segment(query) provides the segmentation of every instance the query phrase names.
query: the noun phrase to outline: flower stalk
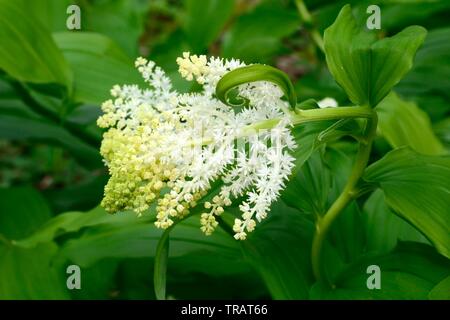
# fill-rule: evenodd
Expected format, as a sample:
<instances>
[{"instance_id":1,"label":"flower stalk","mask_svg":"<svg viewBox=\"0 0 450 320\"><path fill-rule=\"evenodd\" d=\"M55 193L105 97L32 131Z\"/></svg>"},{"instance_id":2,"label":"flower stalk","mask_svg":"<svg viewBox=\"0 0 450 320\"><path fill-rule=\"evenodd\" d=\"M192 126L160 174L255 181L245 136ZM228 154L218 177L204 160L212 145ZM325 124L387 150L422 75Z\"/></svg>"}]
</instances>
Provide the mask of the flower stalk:
<instances>
[{"instance_id":1,"label":"flower stalk","mask_svg":"<svg viewBox=\"0 0 450 320\"><path fill-rule=\"evenodd\" d=\"M329 108L305 110L297 110L290 114L290 121L294 126L310 122L332 120L363 118L371 118L373 113L370 107L364 106L352 106L350 107L345 107ZM242 130L242 136L244 136L258 130L274 128L282 119L280 118L276 118L258 122L246 127Z\"/></svg>"}]
</instances>

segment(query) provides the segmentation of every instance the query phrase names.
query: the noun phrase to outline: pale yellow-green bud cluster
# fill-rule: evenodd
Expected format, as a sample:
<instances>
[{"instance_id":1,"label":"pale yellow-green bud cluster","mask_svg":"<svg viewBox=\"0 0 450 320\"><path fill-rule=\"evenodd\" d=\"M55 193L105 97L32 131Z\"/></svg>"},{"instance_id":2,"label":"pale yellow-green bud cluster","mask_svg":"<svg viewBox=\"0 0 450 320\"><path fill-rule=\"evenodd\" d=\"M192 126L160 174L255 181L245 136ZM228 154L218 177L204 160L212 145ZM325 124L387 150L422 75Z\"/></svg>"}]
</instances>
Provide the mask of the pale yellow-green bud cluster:
<instances>
[{"instance_id":1,"label":"pale yellow-green bud cluster","mask_svg":"<svg viewBox=\"0 0 450 320\"><path fill-rule=\"evenodd\" d=\"M198 55L192 55L188 52L184 52L182 57L177 58L177 63L179 66L179 71L182 77L186 78L187 80L191 81L195 78L199 84L203 84L205 81L205 74L210 70L207 66L208 61L205 55L196 56Z\"/></svg>"},{"instance_id":2,"label":"pale yellow-green bud cluster","mask_svg":"<svg viewBox=\"0 0 450 320\"><path fill-rule=\"evenodd\" d=\"M108 212L116 212L122 210L133 210L140 214L149 208L150 203L159 196L162 189L166 186L167 181L176 180L176 170L166 164L162 164L158 158L151 155L150 150L155 149L158 144L162 142L163 137L159 135L157 130L160 125L157 115L150 112L144 112L146 105L141 105L136 108L140 122L131 127L127 120L127 112L119 108L124 102L121 96L121 87L114 86L111 93L115 100L108 100L102 104L103 115L96 121L101 128L110 128L104 134L100 152L109 168L110 179L105 187L105 192L102 205ZM149 150L148 156L142 156ZM152 135L148 134L151 129Z\"/></svg>"},{"instance_id":3,"label":"pale yellow-green bud cluster","mask_svg":"<svg viewBox=\"0 0 450 320\"><path fill-rule=\"evenodd\" d=\"M189 209L194 207L197 205L197 201L201 199L208 192L205 190L193 193L182 192L179 187L174 187L170 192L166 193L163 197L158 200L158 204L156 209L157 213L157 220L155 223L156 226L164 229L170 227L173 223L173 218L182 218L189 213ZM169 182L168 185L173 185L173 182Z\"/></svg>"},{"instance_id":4,"label":"pale yellow-green bud cluster","mask_svg":"<svg viewBox=\"0 0 450 320\"><path fill-rule=\"evenodd\" d=\"M228 195L226 196L220 195L222 196L217 195L213 197L212 202L205 202L204 207L209 210L209 213L203 213L201 216L201 229L206 235L210 235L214 231L218 224L215 217L221 215L224 211L224 206L230 206L232 203Z\"/></svg>"},{"instance_id":5,"label":"pale yellow-green bud cluster","mask_svg":"<svg viewBox=\"0 0 450 320\"><path fill-rule=\"evenodd\" d=\"M108 165L111 177L105 188L105 196L101 205L111 212L123 210L133 210L140 213L148 209L149 205L155 198L159 196L160 191L165 187L166 181L172 177L172 173L161 165L158 160L148 161L139 156L142 144L147 143L146 138L139 134L145 129L142 127L132 133L112 128L104 134L103 142L100 151Z\"/></svg>"}]
</instances>

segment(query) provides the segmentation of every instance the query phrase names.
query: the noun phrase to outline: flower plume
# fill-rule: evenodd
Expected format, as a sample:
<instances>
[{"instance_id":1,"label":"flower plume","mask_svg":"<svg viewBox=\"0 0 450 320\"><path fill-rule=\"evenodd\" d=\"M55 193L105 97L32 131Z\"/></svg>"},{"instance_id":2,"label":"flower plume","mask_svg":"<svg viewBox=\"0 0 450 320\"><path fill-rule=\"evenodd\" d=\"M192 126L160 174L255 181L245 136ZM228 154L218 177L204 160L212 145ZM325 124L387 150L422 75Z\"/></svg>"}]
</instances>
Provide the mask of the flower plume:
<instances>
[{"instance_id":1,"label":"flower plume","mask_svg":"<svg viewBox=\"0 0 450 320\"><path fill-rule=\"evenodd\" d=\"M113 98L102 104L103 115L97 121L99 126L106 129L100 150L111 177L106 187L102 204L108 211L133 210L140 214L149 208L152 203L156 202L157 220L154 225L161 228L167 228L188 213L190 209L198 205L203 206L204 210L200 217L201 229L207 235L211 234L218 225L216 218L238 199L242 216L236 219L234 225L235 238L243 240L268 213L271 203L277 199L292 169L294 160L288 152L296 147L290 131L289 117L284 112L288 103L282 100L283 93L276 85L262 81L238 86L238 94L249 101L248 105L238 110L217 100L214 95L216 84L225 73L245 65L241 61L186 54L177 59L180 74L188 81L197 81L203 88L199 93L180 93L174 90L170 80L163 71L152 62L142 58L136 59L136 66L150 87L144 90L135 85L114 86L111 92ZM270 130L253 130L255 125L273 119L278 119ZM221 188L212 196L206 197L215 181L219 182Z\"/></svg>"}]
</instances>

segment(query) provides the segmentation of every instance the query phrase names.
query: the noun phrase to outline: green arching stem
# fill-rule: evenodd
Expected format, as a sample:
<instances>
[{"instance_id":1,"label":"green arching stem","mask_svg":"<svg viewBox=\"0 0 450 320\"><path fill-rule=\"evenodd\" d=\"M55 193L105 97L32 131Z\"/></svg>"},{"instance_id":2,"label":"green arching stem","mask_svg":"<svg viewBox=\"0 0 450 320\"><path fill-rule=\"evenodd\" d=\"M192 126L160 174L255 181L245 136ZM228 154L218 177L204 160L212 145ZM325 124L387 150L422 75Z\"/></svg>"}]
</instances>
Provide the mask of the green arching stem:
<instances>
[{"instance_id":1,"label":"green arching stem","mask_svg":"<svg viewBox=\"0 0 450 320\"><path fill-rule=\"evenodd\" d=\"M338 216L341 211L346 207L351 200L355 198L358 192L355 188L365 169L368 162L373 141L375 137L377 125L377 113L371 110L371 114L367 117L367 122L364 134L364 139L360 140L358 150L350 176L342 192L323 217L316 222L316 232L313 240L312 249L312 265L314 274L317 280L322 281L324 280L322 273L320 261L321 261L321 253L326 236L333 222Z\"/></svg>"},{"instance_id":2,"label":"green arching stem","mask_svg":"<svg viewBox=\"0 0 450 320\"><path fill-rule=\"evenodd\" d=\"M321 109L299 110L292 116L292 123L295 125L299 124L313 121L328 120L333 120L353 118L368 118L372 116L372 111L369 107L363 106L357 107L353 106L351 107L347 107L325 108Z\"/></svg>"},{"instance_id":3,"label":"green arching stem","mask_svg":"<svg viewBox=\"0 0 450 320\"><path fill-rule=\"evenodd\" d=\"M294 126L309 122L344 119L361 118L371 118L373 113L370 107L362 106L353 106L351 107L341 107L304 110L296 110L295 112L291 112L291 122ZM270 129L274 128L282 119L280 118L275 118L258 122L243 128L241 132L236 138L242 138L253 134L259 130ZM207 145L213 142L213 139L209 137L205 137L197 140L193 140L189 142L189 146Z\"/></svg>"},{"instance_id":4,"label":"green arching stem","mask_svg":"<svg viewBox=\"0 0 450 320\"><path fill-rule=\"evenodd\" d=\"M293 125L297 125L309 122L325 120L332 120L356 118L368 118L372 117L372 110L368 107L363 106L361 107L353 106L351 107L347 107L325 108L321 109L299 110L291 113L291 121ZM276 126L281 119L275 118L252 124L243 129L242 136L244 136L256 130L266 129L270 129Z\"/></svg>"}]
</instances>

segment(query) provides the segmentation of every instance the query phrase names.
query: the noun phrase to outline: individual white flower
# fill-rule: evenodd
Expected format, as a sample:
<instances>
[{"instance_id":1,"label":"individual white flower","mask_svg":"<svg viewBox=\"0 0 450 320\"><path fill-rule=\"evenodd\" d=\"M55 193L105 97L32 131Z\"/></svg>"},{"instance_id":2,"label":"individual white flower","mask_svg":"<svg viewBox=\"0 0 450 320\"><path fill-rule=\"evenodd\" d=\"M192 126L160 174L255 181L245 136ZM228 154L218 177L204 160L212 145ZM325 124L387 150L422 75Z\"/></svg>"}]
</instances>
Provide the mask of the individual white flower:
<instances>
[{"instance_id":1,"label":"individual white flower","mask_svg":"<svg viewBox=\"0 0 450 320\"><path fill-rule=\"evenodd\" d=\"M169 79L159 67L143 58L137 58L135 65L151 88L141 89L134 85L114 86L111 92L114 99L106 101L102 106L104 114L96 121L100 127L107 128L102 141L101 152L111 176L105 188L105 195L102 204L108 211L131 210L141 213L149 208L152 202L157 201L157 227L164 228L171 226L176 218L183 218L210 190L214 181L222 182L219 190L213 198L203 203L205 212L200 215L201 230L209 236L218 225L216 217L221 215L234 199L244 197L241 203L242 219L236 219L233 229L236 233L235 238L242 240L255 229L256 223L266 217L271 205L278 197L293 167L294 159L288 152L296 147L290 131L289 117L282 111L287 108L287 103L281 99L283 94L279 88L269 82L258 82L239 86L239 94L250 102L247 106L238 111L216 99L214 93L217 83L225 73L245 65L237 60L226 60L186 54L177 59L180 74L188 80L195 80L204 87L200 93L179 93L173 90ZM253 124L275 118L280 119L273 129L257 132L252 130Z\"/></svg>"},{"instance_id":2,"label":"individual white flower","mask_svg":"<svg viewBox=\"0 0 450 320\"><path fill-rule=\"evenodd\" d=\"M330 97L326 97L318 102L318 106L321 108L336 107L338 107L338 104L336 100Z\"/></svg>"}]
</instances>

